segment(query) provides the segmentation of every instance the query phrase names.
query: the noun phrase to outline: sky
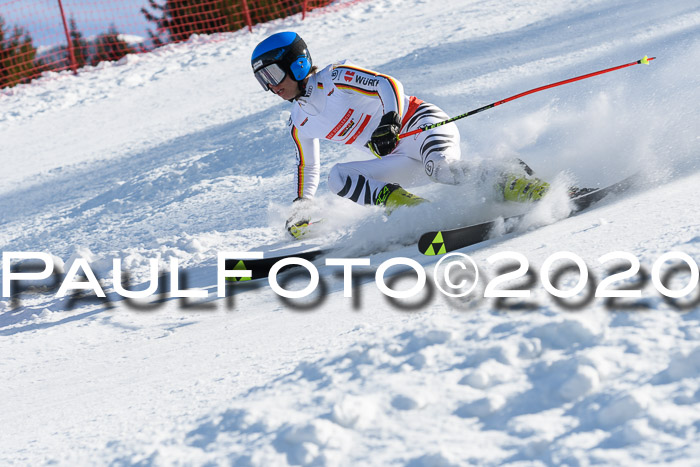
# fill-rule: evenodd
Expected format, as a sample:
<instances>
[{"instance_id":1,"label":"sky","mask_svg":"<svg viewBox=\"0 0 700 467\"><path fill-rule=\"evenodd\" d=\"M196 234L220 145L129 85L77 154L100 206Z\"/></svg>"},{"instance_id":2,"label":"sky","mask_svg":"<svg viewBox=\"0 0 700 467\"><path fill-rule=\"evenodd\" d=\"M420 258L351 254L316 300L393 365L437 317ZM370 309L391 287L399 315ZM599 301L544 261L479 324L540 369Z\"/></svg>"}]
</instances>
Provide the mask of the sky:
<instances>
[{"instance_id":1,"label":"sky","mask_svg":"<svg viewBox=\"0 0 700 467\"><path fill-rule=\"evenodd\" d=\"M62 0L64 10L68 18L74 17L86 37L106 31L113 23L121 33L146 36L149 24L140 12L141 8L148 5L148 0ZM0 0L0 14L5 20L6 28L16 25L23 27L31 33L35 45L52 45L63 40L64 36L63 24L60 15L58 0Z\"/></svg>"}]
</instances>

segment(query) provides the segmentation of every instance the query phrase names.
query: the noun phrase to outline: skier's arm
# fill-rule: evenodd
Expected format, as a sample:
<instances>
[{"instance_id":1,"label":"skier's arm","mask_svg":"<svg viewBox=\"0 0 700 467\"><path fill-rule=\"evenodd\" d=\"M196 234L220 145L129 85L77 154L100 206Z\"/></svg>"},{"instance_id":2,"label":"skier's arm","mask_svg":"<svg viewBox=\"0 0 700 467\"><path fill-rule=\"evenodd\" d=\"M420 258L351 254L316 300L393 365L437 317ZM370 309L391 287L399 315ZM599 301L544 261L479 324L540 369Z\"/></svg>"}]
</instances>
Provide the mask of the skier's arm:
<instances>
[{"instance_id":1,"label":"skier's arm","mask_svg":"<svg viewBox=\"0 0 700 467\"><path fill-rule=\"evenodd\" d=\"M375 97L381 101L384 115L395 111L399 118L403 115L405 98L403 87L400 81L390 76L382 74L369 70L350 65L335 65L331 74L334 85L341 90L348 93L356 93L371 97Z\"/></svg>"},{"instance_id":2,"label":"skier's arm","mask_svg":"<svg viewBox=\"0 0 700 467\"><path fill-rule=\"evenodd\" d=\"M365 96L374 97L381 101L383 117L368 143L368 147L375 156L381 157L393 151L398 142L398 136L401 126L401 119L403 115L405 98L402 84L395 78L368 70L345 64L336 65L331 75L335 86L345 93L357 93Z\"/></svg>"},{"instance_id":3,"label":"skier's arm","mask_svg":"<svg viewBox=\"0 0 700 467\"><path fill-rule=\"evenodd\" d=\"M320 169L320 158L319 143L318 139L305 137L301 135L298 128L294 125L290 123L289 128L294 144L297 163L297 167L295 175L296 198L303 199L309 199L313 198L319 185Z\"/></svg>"}]
</instances>

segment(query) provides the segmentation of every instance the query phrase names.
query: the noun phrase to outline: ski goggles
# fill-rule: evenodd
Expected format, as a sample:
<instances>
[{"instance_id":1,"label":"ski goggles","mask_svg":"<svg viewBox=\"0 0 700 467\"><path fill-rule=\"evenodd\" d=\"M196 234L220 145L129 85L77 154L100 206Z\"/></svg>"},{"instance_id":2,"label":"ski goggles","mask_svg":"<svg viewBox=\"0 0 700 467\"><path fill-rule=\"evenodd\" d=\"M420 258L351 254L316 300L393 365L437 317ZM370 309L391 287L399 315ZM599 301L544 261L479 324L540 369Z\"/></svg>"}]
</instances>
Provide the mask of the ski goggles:
<instances>
[{"instance_id":1,"label":"ski goggles","mask_svg":"<svg viewBox=\"0 0 700 467\"><path fill-rule=\"evenodd\" d=\"M269 91L269 86L277 86L283 81L286 76L286 72L276 63L273 63L255 72L254 75L265 91Z\"/></svg>"}]
</instances>

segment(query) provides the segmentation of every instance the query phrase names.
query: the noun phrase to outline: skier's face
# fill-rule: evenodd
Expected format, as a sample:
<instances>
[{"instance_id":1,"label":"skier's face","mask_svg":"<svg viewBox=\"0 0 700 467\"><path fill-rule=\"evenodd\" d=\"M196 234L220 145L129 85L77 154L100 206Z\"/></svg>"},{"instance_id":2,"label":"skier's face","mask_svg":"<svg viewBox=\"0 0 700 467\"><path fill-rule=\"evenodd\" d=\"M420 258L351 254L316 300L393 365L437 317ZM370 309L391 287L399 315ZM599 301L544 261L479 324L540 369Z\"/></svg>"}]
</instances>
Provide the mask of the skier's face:
<instances>
[{"instance_id":1,"label":"skier's face","mask_svg":"<svg viewBox=\"0 0 700 467\"><path fill-rule=\"evenodd\" d=\"M278 95L285 100L291 100L297 97L300 92L297 82L291 78L289 74L286 75L284 79L281 83L275 86L269 84L269 89L274 93Z\"/></svg>"}]
</instances>

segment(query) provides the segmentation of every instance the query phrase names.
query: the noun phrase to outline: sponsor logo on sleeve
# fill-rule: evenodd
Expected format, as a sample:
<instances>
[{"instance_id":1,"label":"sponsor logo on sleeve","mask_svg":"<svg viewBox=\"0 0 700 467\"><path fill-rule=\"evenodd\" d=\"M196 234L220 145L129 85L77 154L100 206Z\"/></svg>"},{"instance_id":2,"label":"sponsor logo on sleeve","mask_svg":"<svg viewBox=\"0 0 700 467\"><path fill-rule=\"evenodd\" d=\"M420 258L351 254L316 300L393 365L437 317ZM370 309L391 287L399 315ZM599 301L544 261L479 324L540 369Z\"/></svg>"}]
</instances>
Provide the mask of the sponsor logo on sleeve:
<instances>
[{"instance_id":1,"label":"sponsor logo on sleeve","mask_svg":"<svg viewBox=\"0 0 700 467\"><path fill-rule=\"evenodd\" d=\"M379 79L366 77L366 76L359 75L355 77L355 82L363 86L368 87L375 87L379 84Z\"/></svg>"}]
</instances>

